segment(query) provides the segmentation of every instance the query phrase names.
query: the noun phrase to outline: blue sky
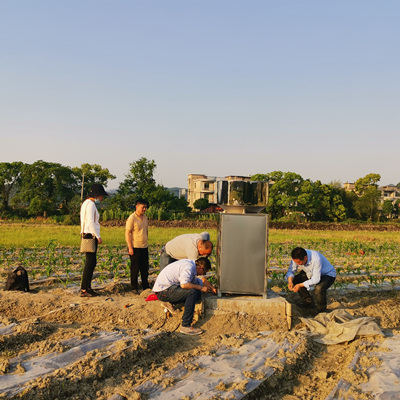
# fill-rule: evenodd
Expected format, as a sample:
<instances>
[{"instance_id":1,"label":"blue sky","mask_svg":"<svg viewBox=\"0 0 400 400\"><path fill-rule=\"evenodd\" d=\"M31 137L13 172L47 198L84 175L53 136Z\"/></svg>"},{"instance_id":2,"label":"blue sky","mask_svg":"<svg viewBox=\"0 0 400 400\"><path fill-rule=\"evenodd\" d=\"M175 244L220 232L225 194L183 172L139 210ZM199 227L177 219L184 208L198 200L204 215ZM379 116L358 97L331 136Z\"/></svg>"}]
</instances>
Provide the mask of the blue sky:
<instances>
[{"instance_id":1,"label":"blue sky","mask_svg":"<svg viewBox=\"0 0 400 400\"><path fill-rule=\"evenodd\" d=\"M0 4L0 161L22 161L28 163L41 159L73 167L87 162L108 168L118 179L109 183L108 188L116 188L129 169L129 164L142 157L155 160L157 167L155 178L162 185L185 187L188 173L202 173L213 176L245 175L279 170L297 172L304 178L326 182L334 180L353 181L370 173L380 173L382 185L400 182L398 157L400 125L400 24L400 1L303 0L257 1L208 0L78 1L68 0L34 1L2 0Z\"/></svg>"}]
</instances>

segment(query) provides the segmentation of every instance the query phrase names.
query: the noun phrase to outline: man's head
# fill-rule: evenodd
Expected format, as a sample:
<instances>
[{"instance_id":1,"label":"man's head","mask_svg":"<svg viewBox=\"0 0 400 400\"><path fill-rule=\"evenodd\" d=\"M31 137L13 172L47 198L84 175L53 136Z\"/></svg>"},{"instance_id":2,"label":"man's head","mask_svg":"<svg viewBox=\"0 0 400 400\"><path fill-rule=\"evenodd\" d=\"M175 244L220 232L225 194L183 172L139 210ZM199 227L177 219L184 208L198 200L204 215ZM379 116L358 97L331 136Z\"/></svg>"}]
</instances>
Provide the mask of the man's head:
<instances>
[{"instance_id":1,"label":"man's head","mask_svg":"<svg viewBox=\"0 0 400 400\"><path fill-rule=\"evenodd\" d=\"M149 204L146 199L145 201L143 198L140 198L136 200L135 204L136 210L136 214L139 215L143 215L147 209Z\"/></svg>"},{"instance_id":2,"label":"man's head","mask_svg":"<svg viewBox=\"0 0 400 400\"><path fill-rule=\"evenodd\" d=\"M197 246L198 252L200 256L208 257L211 253L213 249L213 245L211 241L207 240L199 240L197 244Z\"/></svg>"},{"instance_id":3,"label":"man's head","mask_svg":"<svg viewBox=\"0 0 400 400\"><path fill-rule=\"evenodd\" d=\"M296 264L299 265L304 265L306 264L308 259L306 250L305 249L300 247L297 247L293 249L291 253L291 257Z\"/></svg>"},{"instance_id":4,"label":"man's head","mask_svg":"<svg viewBox=\"0 0 400 400\"><path fill-rule=\"evenodd\" d=\"M202 257L197 260L196 261L196 265L197 275L204 275L209 271L211 270L211 264L208 258L204 257Z\"/></svg>"}]
</instances>

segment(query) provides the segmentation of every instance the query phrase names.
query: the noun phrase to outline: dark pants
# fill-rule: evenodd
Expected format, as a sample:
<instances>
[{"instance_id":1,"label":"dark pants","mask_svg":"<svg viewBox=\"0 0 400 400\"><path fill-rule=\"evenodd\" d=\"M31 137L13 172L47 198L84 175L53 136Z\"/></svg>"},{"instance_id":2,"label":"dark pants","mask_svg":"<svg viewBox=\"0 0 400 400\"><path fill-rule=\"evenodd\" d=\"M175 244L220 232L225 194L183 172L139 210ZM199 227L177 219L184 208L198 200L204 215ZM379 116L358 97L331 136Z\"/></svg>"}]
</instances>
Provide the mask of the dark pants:
<instances>
[{"instance_id":1,"label":"dark pants","mask_svg":"<svg viewBox=\"0 0 400 400\"><path fill-rule=\"evenodd\" d=\"M131 285L133 290L138 290L138 280L139 270L141 275L142 285L142 289L145 290L149 288L148 278L149 270L149 257L148 248L134 248L134 254L130 256L131 265L130 266L130 275Z\"/></svg>"},{"instance_id":2,"label":"dark pants","mask_svg":"<svg viewBox=\"0 0 400 400\"><path fill-rule=\"evenodd\" d=\"M333 284L336 278L329 276L325 275L320 277L321 278L319 283L315 285L315 300L318 310L322 312L326 310L327 303L326 298L326 292L329 287ZM309 291L303 286L298 292L303 303L308 304L312 304L313 300ZM294 277L293 282L294 285L307 281L309 279L304 271L302 271Z\"/></svg>"},{"instance_id":3,"label":"dark pants","mask_svg":"<svg viewBox=\"0 0 400 400\"><path fill-rule=\"evenodd\" d=\"M97 260L97 251L98 243L96 238L96 252L92 253L85 253L86 258L85 260L85 264L82 276L81 287L82 290L86 290L90 288L94 270L96 266ZM93 235L87 234L86 233L85 238L91 238L92 236Z\"/></svg>"},{"instance_id":4,"label":"dark pants","mask_svg":"<svg viewBox=\"0 0 400 400\"><path fill-rule=\"evenodd\" d=\"M178 285L174 285L163 291L156 293L158 299L162 301L170 302L172 304L185 303L184 312L182 319L182 327L190 327L193 319L194 311L196 302L201 299L201 291L196 289L183 289Z\"/></svg>"},{"instance_id":5,"label":"dark pants","mask_svg":"<svg viewBox=\"0 0 400 400\"><path fill-rule=\"evenodd\" d=\"M165 267L173 262L177 261L177 260L173 258L164 251L163 251L160 256L160 262L159 267L160 265L160 271L162 271Z\"/></svg>"}]
</instances>

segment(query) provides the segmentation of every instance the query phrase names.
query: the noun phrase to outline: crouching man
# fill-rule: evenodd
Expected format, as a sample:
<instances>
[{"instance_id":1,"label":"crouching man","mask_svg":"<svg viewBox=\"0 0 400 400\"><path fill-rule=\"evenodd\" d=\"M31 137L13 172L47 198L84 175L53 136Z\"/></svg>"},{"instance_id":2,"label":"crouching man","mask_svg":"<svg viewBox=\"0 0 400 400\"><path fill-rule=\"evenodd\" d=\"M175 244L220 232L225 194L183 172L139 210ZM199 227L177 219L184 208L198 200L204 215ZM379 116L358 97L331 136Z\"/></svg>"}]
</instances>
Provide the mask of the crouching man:
<instances>
[{"instance_id":1,"label":"crouching man","mask_svg":"<svg viewBox=\"0 0 400 400\"><path fill-rule=\"evenodd\" d=\"M314 307L314 302L309 292L310 286L315 285L315 299L318 312L325 312L327 307L326 294L327 289L333 284L336 278L336 270L324 256L317 251L307 250L300 247L296 247L291 254L292 261L287 272L286 277L288 280L288 286L289 290L299 293L302 302L301 306L306 308L310 307Z\"/></svg>"},{"instance_id":2,"label":"crouching man","mask_svg":"<svg viewBox=\"0 0 400 400\"><path fill-rule=\"evenodd\" d=\"M167 308L172 313L176 312L172 304L185 303L180 332L187 335L199 335L203 333L203 329L191 327L196 302L201 299L201 293L217 293L217 291L209 281L205 278L200 279L196 275L205 275L211 268L210 262L207 258L203 257L195 261L187 259L183 259L172 263L166 266L160 273L153 287L153 291L162 302L163 307Z\"/></svg>"}]
</instances>

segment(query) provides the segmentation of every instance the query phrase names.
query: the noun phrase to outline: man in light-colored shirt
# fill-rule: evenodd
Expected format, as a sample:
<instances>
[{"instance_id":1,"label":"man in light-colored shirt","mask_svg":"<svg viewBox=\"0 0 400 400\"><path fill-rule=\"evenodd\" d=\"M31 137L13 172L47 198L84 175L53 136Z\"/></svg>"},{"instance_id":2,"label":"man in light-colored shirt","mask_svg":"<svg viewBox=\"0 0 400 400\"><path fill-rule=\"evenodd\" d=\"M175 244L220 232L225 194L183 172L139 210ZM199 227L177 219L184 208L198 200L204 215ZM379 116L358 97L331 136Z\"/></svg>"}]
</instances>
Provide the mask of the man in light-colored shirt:
<instances>
[{"instance_id":1,"label":"man in light-colored shirt","mask_svg":"<svg viewBox=\"0 0 400 400\"><path fill-rule=\"evenodd\" d=\"M202 256L207 257L212 253L213 245L210 240L210 236L208 232L203 232L200 234L186 234L178 236L168 242L161 251L160 262L160 271L169 264L178 260L184 259L195 260Z\"/></svg>"},{"instance_id":2,"label":"man in light-colored shirt","mask_svg":"<svg viewBox=\"0 0 400 400\"><path fill-rule=\"evenodd\" d=\"M142 289L145 290L149 288L148 278L149 264L148 241L148 221L145 212L148 206L148 202L143 199L138 199L135 203L136 210L129 217L126 223L125 238L127 245L131 263L130 268L131 287L134 294L138 294L138 275L140 270L142 284Z\"/></svg>"},{"instance_id":3,"label":"man in light-colored shirt","mask_svg":"<svg viewBox=\"0 0 400 400\"><path fill-rule=\"evenodd\" d=\"M288 289L294 292L298 292L302 301L301 306L307 308L314 307L314 302L309 292L311 286L315 285L315 300L319 312L325 312L327 304L326 297L326 291L334 282L336 278L336 270L326 258L319 252L296 247L291 253L292 261L287 272L286 277L288 280Z\"/></svg>"},{"instance_id":4,"label":"man in light-colored shirt","mask_svg":"<svg viewBox=\"0 0 400 400\"><path fill-rule=\"evenodd\" d=\"M198 335L203 333L203 329L191 327L196 302L201 299L201 293L213 292L214 294L218 292L204 276L201 280L197 275L205 275L211 268L210 262L207 258L203 257L195 261L186 259L179 260L168 265L160 272L154 285L153 290L156 294L158 299L162 301L162 306L166 308L172 313L176 312L172 304L185 303L180 332L187 335Z\"/></svg>"}]
</instances>

